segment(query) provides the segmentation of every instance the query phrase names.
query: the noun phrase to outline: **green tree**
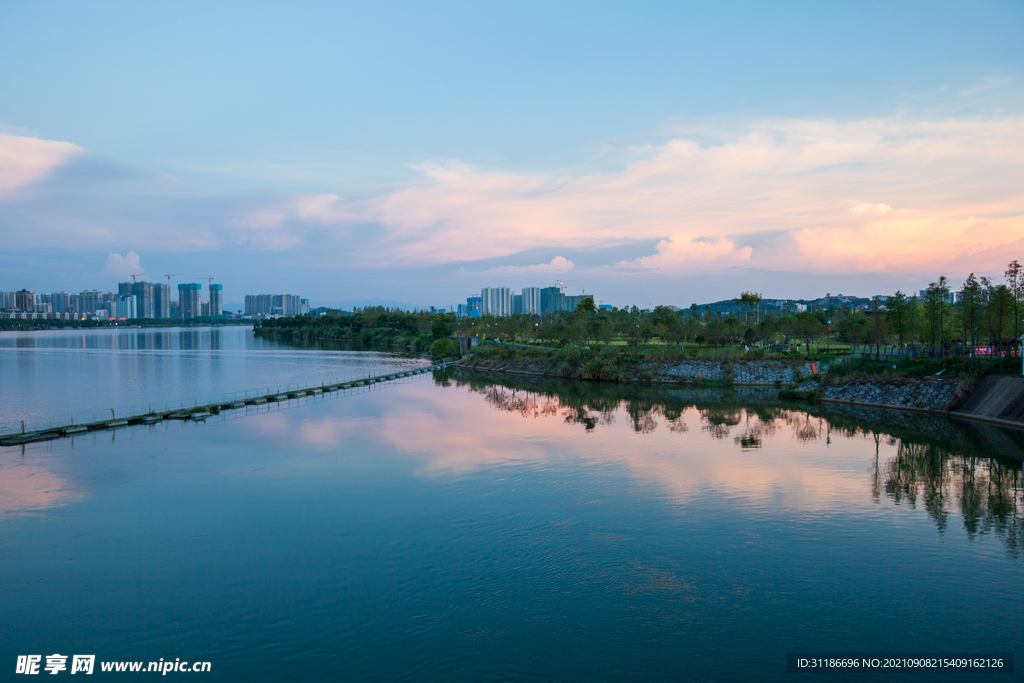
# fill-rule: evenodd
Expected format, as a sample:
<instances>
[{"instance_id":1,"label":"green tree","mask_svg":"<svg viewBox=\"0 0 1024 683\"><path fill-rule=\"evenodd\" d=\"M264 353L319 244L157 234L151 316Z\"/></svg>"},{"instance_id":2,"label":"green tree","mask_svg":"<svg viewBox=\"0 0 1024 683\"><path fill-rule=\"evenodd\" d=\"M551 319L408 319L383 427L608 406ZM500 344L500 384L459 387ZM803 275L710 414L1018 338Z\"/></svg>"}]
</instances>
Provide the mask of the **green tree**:
<instances>
[{"instance_id":1,"label":"green tree","mask_svg":"<svg viewBox=\"0 0 1024 683\"><path fill-rule=\"evenodd\" d=\"M916 296L908 299L906 306L906 314L912 351L916 356L916 349L914 349L916 342L919 322L921 318L920 311L921 305Z\"/></svg>"},{"instance_id":2,"label":"green tree","mask_svg":"<svg viewBox=\"0 0 1024 683\"><path fill-rule=\"evenodd\" d=\"M737 305L741 305L746 308L745 315L745 321L749 323L749 312L755 308L763 299L762 294L748 291L744 291L739 298L733 300Z\"/></svg>"},{"instance_id":3,"label":"green tree","mask_svg":"<svg viewBox=\"0 0 1024 683\"><path fill-rule=\"evenodd\" d=\"M453 333L452 321L449 315L446 314L442 315L435 315L431 325L431 337L436 340L451 337Z\"/></svg>"},{"instance_id":4,"label":"green tree","mask_svg":"<svg viewBox=\"0 0 1024 683\"><path fill-rule=\"evenodd\" d=\"M1009 291L1013 298L1013 328L1014 344L1016 348L1020 343L1021 330L1020 325L1021 318L1020 311L1020 302L1024 295L1024 268L1016 259L1009 264L1005 275L1007 278Z\"/></svg>"},{"instance_id":5,"label":"green tree","mask_svg":"<svg viewBox=\"0 0 1024 683\"><path fill-rule=\"evenodd\" d=\"M578 304L575 311L576 315L582 317L587 318L594 314L597 310L594 301L593 297L584 297Z\"/></svg>"},{"instance_id":6,"label":"green tree","mask_svg":"<svg viewBox=\"0 0 1024 683\"><path fill-rule=\"evenodd\" d=\"M459 344L456 340L449 338L439 338L432 343L430 351L432 358L436 361L459 356Z\"/></svg>"},{"instance_id":7,"label":"green tree","mask_svg":"<svg viewBox=\"0 0 1024 683\"><path fill-rule=\"evenodd\" d=\"M945 356L946 336L946 329L949 317L949 292L948 279L941 275L938 281L929 284L924 297L924 315L930 341L932 356Z\"/></svg>"},{"instance_id":8,"label":"green tree","mask_svg":"<svg viewBox=\"0 0 1024 683\"><path fill-rule=\"evenodd\" d=\"M906 343L907 312L908 307L907 298L901 291L897 290L893 295L889 297L886 308L886 320L890 329L894 331L899 341L900 347L900 356L903 357L903 350Z\"/></svg>"},{"instance_id":9,"label":"green tree","mask_svg":"<svg viewBox=\"0 0 1024 683\"><path fill-rule=\"evenodd\" d=\"M977 334L981 318L983 305L984 289L972 272L965 281L960 294L961 320L962 324L964 344L970 344L970 355L974 357L977 344Z\"/></svg>"},{"instance_id":10,"label":"green tree","mask_svg":"<svg viewBox=\"0 0 1024 683\"><path fill-rule=\"evenodd\" d=\"M1013 327L1009 323L1014 313L1014 301L1009 287L1004 284L989 288L987 309L988 313L988 333L991 346L1001 352L1005 349L1004 341L1008 335L1014 332Z\"/></svg>"}]
</instances>

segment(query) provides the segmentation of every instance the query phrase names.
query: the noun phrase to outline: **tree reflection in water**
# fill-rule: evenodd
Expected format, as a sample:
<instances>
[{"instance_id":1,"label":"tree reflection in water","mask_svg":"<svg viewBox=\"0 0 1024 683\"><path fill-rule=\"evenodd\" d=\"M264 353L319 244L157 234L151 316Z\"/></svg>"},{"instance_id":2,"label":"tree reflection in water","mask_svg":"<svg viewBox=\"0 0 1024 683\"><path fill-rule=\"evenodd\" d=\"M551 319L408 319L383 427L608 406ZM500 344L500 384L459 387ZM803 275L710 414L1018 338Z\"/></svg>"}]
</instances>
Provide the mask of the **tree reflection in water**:
<instances>
[{"instance_id":1,"label":"tree reflection in water","mask_svg":"<svg viewBox=\"0 0 1024 683\"><path fill-rule=\"evenodd\" d=\"M942 535L948 528L951 516L960 515L968 538L995 534L1015 559L1024 553L1024 498L1021 493L1024 432L930 415L833 405L825 406L781 402L773 389L757 387L717 388L601 384L552 380L490 377L456 371L438 375L437 382L454 382L480 394L497 409L531 418L560 417L565 423L582 425L587 432L613 424L619 410L628 417L631 428L640 435L654 432L662 422L670 432L682 434L690 431L683 414L693 408L700 415L701 431L718 440L731 439L743 451L762 449L765 439L784 431L803 444L821 440L828 446L833 434L867 438L875 444L875 462L870 484L872 496L879 501L884 496L895 504L924 508ZM896 447L896 456L881 460L879 456L881 443Z\"/></svg>"},{"instance_id":2,"label":"tree reflection in water","mask_svg":"<svg viewBox=\"0 0 1024 683\"><path fill-rule=\"evenodd\" d=\"M966 533L970 538L993 533L1001 539L1015 558L1024 550L1024 530L1022 526L1021 465L995 458L957 453L936 444L910 442L900 439L896 457L880 465L881 471L877 478L881 483L887 496L897 504L920 505L926 509L941 533L947 528L951 511L959 511Z\"/></svg>"}]
</instances>

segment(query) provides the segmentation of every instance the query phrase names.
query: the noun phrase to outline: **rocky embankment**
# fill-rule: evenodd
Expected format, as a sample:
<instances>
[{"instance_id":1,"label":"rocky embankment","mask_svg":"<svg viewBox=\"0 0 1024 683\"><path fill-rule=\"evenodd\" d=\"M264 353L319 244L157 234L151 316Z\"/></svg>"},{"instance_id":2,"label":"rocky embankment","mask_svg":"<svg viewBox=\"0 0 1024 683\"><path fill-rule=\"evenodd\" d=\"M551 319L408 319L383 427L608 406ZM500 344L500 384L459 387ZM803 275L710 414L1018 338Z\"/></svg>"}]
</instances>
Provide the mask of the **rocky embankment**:
<instances>
[{"instance_id":1,"label":"rocky embankment","mask_svg":"<svg viewBox=\"0 0 1024 683\"><path fill-rule=\"evenodd\" d=\"M801 383L787 394L793 397L803 397L832 402L929 411L950 411L966 397L969 387L957 379L921 378L901 379L857 379L838 386L823 385L818 379L812 379Z\"/></svg>"},{"instance_id":2,"label":"rocky embankment","mask_svg":"<svg viewBox=\"0 0 1024 683\"><path fill-rule=\"evenodd\" d=\"M502 360L492 359L474 360L465 358L461 365L480 370L500 372L508 374L589 379L622 382L645 382L683 384L715 383L741 385L782 386L793 384L803 378L826 372L828 367L806 361L764 360L734 361L706 360L689 360L654 362L643 362L627 365L605 365L592 372L589 362L573 368L560 365L557 358L533 356Z\"/></svg>"},{"instance_id":3,"label":"rocky embankment","mask_svg":"<svg viewBox=\"0 0 1024 683\"><path fill-rule=\"evenodd\" d=\"M640 368L653 370L655 381L682 383L699 383L709 380L720 381L740 385L787 385L795 383L803 377L808 377L827 372L827 367L815 363L799 361L791 362L776 360L724 361L700 360L686 360L680 361L647 364Z\"/></svg>"}]
</instances>

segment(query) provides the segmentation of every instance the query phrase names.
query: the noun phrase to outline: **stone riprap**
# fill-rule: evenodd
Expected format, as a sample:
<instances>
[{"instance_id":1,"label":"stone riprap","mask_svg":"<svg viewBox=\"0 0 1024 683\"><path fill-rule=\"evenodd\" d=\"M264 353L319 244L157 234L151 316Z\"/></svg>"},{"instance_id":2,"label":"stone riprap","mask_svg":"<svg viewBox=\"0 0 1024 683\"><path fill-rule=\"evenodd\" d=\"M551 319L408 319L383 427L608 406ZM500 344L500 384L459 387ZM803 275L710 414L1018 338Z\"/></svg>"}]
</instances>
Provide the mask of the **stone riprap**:
<instances>
[{"instance_id":1,"label":"stone riprap","mask_svg":"<svg viewBox=\"0 0 1024 683\"><path fill-rule=\"evenodd\" d=\"M685 360L681 361L646 364L645 368L654 371L654 381L699 383L710 380L725 381L730 379L733 384L748 385L787 385L798 381L802 377L806 377L827 372L827 365L801 361L791 362L772 360L728 361L705 360Z\"/></svg>"},{"instance_id":2,"label":"stone riprap","mask_svg":"<svg viewBox=\"0 0 1024 683\"><path fill-rule=\"evenodd\" d=\"M817 380L810 380L802 383L795 388L796 392L813 392L821 399L830 401L891 406L899 408L913 408L937 411L948 411L955 407L964 396L966 389L958 379L919 378L907 379L864 379L854 380L840 386L825 386L823 389Z\"/></svg>"},{"instance_id":3,"label":"stone riprap","mask_svg":"<svg viewBox=\"0 0 1024 683\"><path fill-rule=\"evenodd\" d=\"M803 378L827 372L827 365L803 361L757 360L726 361L720 360L682 360L640 363L625 370L625 375L615 381L640 382L651 381L659 383L688 384L700 384L706 382L728 382L739 385L783 386L792 384ZM489 359L477 362L464 358L461 364L479 369L514 374L554 377L563 376L555 358L526 357L506 360L495 360Z\"/></svg>"}]
</instances>

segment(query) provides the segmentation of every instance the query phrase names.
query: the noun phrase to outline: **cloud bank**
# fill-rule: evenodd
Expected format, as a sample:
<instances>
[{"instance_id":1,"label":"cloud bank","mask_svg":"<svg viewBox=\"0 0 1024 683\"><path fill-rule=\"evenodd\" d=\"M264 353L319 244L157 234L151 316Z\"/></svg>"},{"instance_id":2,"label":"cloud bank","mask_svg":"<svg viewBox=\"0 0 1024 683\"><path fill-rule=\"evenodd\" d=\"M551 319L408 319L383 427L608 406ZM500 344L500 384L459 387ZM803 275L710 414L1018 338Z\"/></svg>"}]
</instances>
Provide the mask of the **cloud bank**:
<instances>
[{"instance_id":1,"label":"cloud bank","mask_svg":"<svg viewBox=\"0 0 1024 683\"><path fill-rule=\"evenodd\" d=\"M418 165L424 181L370 197L350 199L335 195L304 196L252 211L235 223L241 233L288 235L295 240L315 226L345 232L355 225L378 225L376 264L388 266L502 258L528 249L597 248L641 240L659 240L656 254L614 264L616 268L646 270L717 268L727 265L843 272L868 272L909 268L935 270L977 257L1002 262L1020 246L1024 230L1024 198L1019 189L1024 172L1024 119L910 121L894 118L841 123L799 120L767 121L735 136L717 132L716 142L702 144L684 137L633 151L637 159L618 171L574 177L494 171L453 162Z\"/></svg>"},{"instance_id":2,"label":"cloud bank","mask_svg":"<svg viewBox=\"0 0 1024 683\"><path fill-rule=\"evenodd\" d=\"M37 138L0 134L0 193L40 181L50 172L76 156L82 154L85 150L69 142L50 141Z\"/></svg>"},{"instance_id":3,"label":"cloud bank","mask_svg":"<svg viewBox=\"0 0 1024 683\"><path fill-rule=\"evenodd\" d=\"M338 193L211 198L188 192L166 178L101 162L71 143L0 135L0 229L9 248L75 248L85 245L108 252L251 250L305 255L307 268L387 270L487 261L493 276L563 273L579 266L563 256L530 266L500 265L520 253L584 252L640 243L657 245L652 253L602 265L621 276L717 271L730 267L824 273L927 272L997 268L1024 252L1024 117L924 121L894 117L847 122L784 119L761 121L738 131L705 127L682 130L673 140L630 149L631 161L609 171L582 174L522 173L476 167L455 161L417 163L420 181L357 196ZM129 263L107 265L123 271Z\"/></svg>"}]
</instances>

